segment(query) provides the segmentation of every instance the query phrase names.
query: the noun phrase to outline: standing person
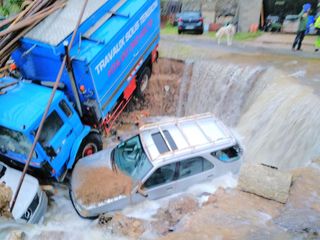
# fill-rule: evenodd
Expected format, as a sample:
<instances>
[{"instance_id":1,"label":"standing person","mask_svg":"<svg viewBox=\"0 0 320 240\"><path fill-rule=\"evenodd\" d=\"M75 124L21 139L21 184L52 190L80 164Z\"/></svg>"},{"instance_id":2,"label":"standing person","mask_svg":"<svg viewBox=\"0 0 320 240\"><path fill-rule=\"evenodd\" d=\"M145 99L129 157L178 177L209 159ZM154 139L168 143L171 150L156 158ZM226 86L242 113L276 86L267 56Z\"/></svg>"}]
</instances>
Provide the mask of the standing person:
<instances>
[{"instance_id":1,"label":"standing person","mask_svg":"<svg viewBox=\"0 0 320 240\"><path fill-rule=\"evenodd\" d=\"M315 52L318 52L320 48L320 14L318 14L318 18L317 18L315 23L314 26L317 32L316 35L317 33L317 38L315 44Z\"/></svg>"},{"instance_id":2,"label":"standing person","mask_svg":"<svg viewBox=\"0 0 320 240\"><path fill-rule=\"evenodd\" d=\"M311 4L308 3L303 6L303 10L302 11L299 15L299 22L300 20L298 31L296 37L292 46L292 50L294 51L296 50L300 51L303 40L304 39L307 27L308 18L309 12L311 8ZM296 48L297 46L297 50Z\"/></svg>"}]
</instances>

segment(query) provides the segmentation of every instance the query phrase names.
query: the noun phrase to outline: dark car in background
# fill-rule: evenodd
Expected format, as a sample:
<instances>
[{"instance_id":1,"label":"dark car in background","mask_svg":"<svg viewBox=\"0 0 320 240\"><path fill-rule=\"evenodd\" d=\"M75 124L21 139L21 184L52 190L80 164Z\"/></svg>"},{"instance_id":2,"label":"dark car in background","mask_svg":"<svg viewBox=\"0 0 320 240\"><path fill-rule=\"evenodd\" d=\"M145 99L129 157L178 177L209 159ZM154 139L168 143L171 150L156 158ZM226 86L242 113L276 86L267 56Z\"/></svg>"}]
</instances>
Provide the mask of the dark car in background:
<instances>
[{"instance_id":1,"label":"dark car in background","mask_svg":"<svg viewBox=\"0 0 320 240\"><path fill-rule=\"evenodd\" d=\"M280 17L278 16L269 15L266 19L266 23L264 27L264 31L269 32L280 32L281 30L282 25L280 21Z\"/></svg>"},{"instance_id":2,"label":"dark car in background","mask_svg":"<svg viewBox=\"0 0 320 240\"><path fill-rule=\"evenodd\" d=\"M184 32L193 32L197 33L202 34L204 30L204 27L202 13L199 11L184 11L186 12L182 12L179 14L178 25L178 33L180 34Z\"/></svg>"}]
</instances>

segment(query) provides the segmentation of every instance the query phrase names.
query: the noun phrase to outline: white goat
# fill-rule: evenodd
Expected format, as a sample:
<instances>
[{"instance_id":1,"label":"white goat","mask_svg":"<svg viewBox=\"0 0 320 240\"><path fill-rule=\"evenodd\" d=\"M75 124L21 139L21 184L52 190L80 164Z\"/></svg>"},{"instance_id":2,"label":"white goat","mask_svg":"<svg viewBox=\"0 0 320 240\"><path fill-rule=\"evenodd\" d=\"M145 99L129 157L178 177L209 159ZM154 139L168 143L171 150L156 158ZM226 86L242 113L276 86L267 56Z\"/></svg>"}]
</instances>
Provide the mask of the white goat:
<instances>
[{"instance_id":1,"label":"white goat","mask_svg":"<svg viewBox=\"0 0 320 240\"><path fill-rule=\"evenodd\" d=\"M227 36L227 42L228 46L232 45L233 38L236 32L236 28L235 25L231 24L222 27L217 31L216 36L218 40L218 44L220 45L222 37L225 35Z\"/></svg>"}]
</instances>

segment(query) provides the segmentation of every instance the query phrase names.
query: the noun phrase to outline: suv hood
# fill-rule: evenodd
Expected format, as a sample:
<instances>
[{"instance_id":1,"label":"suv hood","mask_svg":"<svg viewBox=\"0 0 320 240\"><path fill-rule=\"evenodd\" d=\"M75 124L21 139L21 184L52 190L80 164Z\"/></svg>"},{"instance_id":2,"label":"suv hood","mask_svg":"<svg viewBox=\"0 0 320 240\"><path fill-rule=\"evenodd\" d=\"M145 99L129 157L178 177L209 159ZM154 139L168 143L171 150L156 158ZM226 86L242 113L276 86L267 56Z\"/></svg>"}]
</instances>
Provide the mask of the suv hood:
<instances>
[{"instance_id":1,"label":"suv hood","mask_svg":"<svg viewBox=\"0 0 320 240\"><path fill-rule=\"evenodd\" d=\"M114 148L108 148L106 149L98 152L92 155L83 158L78 161L74 167L72 174L71 183L71 188L76 190L80 183L81 177L81 173L82 169L88 169L93 168L106 167L110 169L112 169L111 164L111 153L113 149Z\"/></svg>"},{"instance_id":2,"label":"suv hood","mask_svg":"<svg viewBox=\"0 0 320 240\"><path fill-rule=\"evenodd\" d=\"M14 208L12 213L14 218L16 220L21 218L22 216L27 210L29 206L33 200L38 191L39 187L39 183L37 179L29 175L26 175L20 190L19 196L18 197ZM13 198L15 193L16 193L22 172L13 169L6 166L6 171L4 176L0 179L1 182L5 182L6 186L10 187L13 193L12 199L10 204L12 204Z\"/></svg>"}]
</instances>

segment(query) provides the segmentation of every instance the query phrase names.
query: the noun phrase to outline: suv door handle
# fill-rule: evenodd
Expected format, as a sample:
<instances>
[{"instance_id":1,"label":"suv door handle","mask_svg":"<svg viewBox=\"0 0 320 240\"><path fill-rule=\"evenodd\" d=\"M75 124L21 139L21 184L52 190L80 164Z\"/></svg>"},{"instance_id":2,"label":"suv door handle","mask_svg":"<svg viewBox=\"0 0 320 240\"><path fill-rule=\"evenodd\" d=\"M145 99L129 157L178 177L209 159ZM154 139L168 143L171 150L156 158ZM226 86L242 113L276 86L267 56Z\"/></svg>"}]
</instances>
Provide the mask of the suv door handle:
<instances>
[{"instance_id":1,"label":"suv door handle","mask_svg":"<svg viewBox=\"0 0 320 240\"><path fill-rule=\"evenodd\" d=\"M172 188L174 187L169 187L165 189L168 191L174 189Z\"/></svg>"}]
</instances>

